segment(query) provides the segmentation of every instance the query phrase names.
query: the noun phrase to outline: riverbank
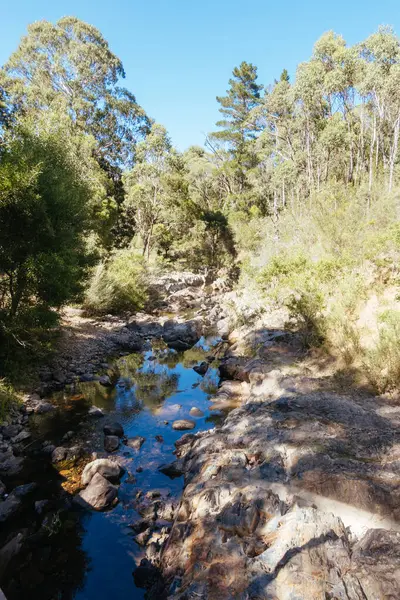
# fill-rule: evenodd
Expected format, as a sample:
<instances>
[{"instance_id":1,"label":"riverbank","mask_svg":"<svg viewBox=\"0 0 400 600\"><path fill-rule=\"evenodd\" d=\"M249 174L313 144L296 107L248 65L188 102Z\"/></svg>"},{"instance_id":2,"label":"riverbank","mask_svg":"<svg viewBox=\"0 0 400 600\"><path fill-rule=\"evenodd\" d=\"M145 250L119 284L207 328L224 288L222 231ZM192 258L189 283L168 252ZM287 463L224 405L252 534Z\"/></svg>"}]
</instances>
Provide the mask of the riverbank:
<instances>
[{"instance_id":1,"label":"riverbank","mask_svg":"<svg viewBox=\"0 0 400 600\"><path fill-rule=\"evenodd\" d=\"M396 598L400 596L398 565L400 553L400 408L398 404L340 384L329 360L302 355L288 332L264 329L257 332L245 327L229 336L231 344L225 356L232 377L247 385L239 406L229 414L221 426L196 437L177 450L185 476L185 488L170 536L159 556L162 577L148 585L151 598L167 597L176 600L185 598L232 599L302 598L307 599L339 598L354 599Z\"/></svg>"},{"instance_id":2,"label":"riverbank","mask_svg":"<svg viewBox=\"0 0 400 600\"><path fill-rule=\"evenodd\" d=\"M173 427L174 421L186 421L194 431L205 429L219 416L210 412L209 398L218 385L218 376L213 361L219 350L207 345L205 337L211 322L200 314L205 308L191 305L189 320L171 310L167 314L137 315L133 318L90 318L77 309L67 308L62 315L62 331L53 362L40 371L41 383L32 393L25 395L23 405L13 408L0 431L0 466L2 485L0 492L0 580L9 600L33 597L97 597L110 585L117 597L143 597L143 592L133 584L132 571L143 555L142 531L135 530L135 521L144 521L140 514L156 502L159 517L172 518L171 509L178 504L182 485L175 472L172 479L158 468L173 461L174 442L185 432ZM207 305L210 301L199 288L195 294ZM153 537L160 534L150 518L149 524ZM110 482L102 462L97 470L99 459L111 470ZM115 559L105 557L104 543ZM117 569L120 575L116 586L114 574ZM160 526L165 539L166 522ZM204 363L200 370L201 374L192 368ZM90 464L90 476L83 470Z\"/></svg>"},{"instance_id":3,"label":"riverbank","mask_svg":"<svg viewBox=\"0 0 400 600\"><path fill-rule=\"evenodd\" d=\"M400 408L396 402L353 387L339 377L333 360L324 355L304 353L297 334L284 329L284 315L277 312L232 331L221 295L210 299L199 287L192 293L196 301L187 307L188 292L169 314L139 315L126 319L90 319L74 308L64 312L65 334L54 363L42 372L41 388L30 396L2 431L2 469L9 459L17 470L3 489L0 508L9 510L1 540L0 565L13 571L17 564L28 584L7 576L7 600L20 599L34 588L44 591L41 597L52 599L61 589L67 598L100 598L105 589L116 598L206 598L289 598L295 589L298 598L392 598L400 595L396 566L400 555ZM56 561L59 554L72 557L68 567ZM203 338L209 330L219 331L221 337ZM26 468L42 466L39 475Z\"/></svg>"}]
</instances>

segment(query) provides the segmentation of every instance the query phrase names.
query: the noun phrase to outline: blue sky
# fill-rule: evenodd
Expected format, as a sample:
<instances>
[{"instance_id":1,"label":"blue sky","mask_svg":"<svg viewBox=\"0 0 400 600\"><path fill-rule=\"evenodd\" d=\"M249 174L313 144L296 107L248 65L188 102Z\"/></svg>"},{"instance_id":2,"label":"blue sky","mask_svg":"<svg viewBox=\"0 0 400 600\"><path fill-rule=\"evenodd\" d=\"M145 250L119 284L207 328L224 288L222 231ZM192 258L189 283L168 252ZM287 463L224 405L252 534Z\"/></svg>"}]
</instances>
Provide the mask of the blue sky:
<instances>
[{"instance_id":1,"label":"blue sky","mask_svg":"<svg viewBox=\"0 0 400 600\"><path fill-rule=\"evenodd\" d=\"M337 0L333 2L288 0L283 2L264 0L118 0L1 0L0 41L0 64L4 63L17 46L29 23L41 19L55 21L62 16L74 15L98 27L109 42L112 49L122 60L127 74L125 84L134 94L150 116L166 126L175 144L182 150L192 144L203 144L205 133L211 131L218 116L218 107L215 96L224 94L233 67L244 60L257 64L260 83L269 84L285 67L293 77L298 63L309 58L314 42L325 31L331 29L343 35L349 44L359 41L375 30L379 24L391 24L400 33L400 0Z\"/></svg>"}]
</instances>

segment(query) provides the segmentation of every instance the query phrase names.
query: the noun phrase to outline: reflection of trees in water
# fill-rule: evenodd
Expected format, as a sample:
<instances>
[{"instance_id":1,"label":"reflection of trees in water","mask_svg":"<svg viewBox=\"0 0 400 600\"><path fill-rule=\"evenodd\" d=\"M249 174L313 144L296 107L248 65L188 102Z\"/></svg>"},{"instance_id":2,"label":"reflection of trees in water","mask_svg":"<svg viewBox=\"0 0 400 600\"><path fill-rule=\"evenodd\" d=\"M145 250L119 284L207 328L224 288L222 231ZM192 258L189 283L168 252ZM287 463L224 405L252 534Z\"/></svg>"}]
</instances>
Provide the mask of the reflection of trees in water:
<instances>
[{"instance_id":1,"label":"reflection of trees in water","mask_svg":"<svg viewBox=\"0 0 400 600\"><path fill-rule=\"evenodd\" d=\"M164 365L170 369L174 369L181 361L182 357L183 356L175 351L168 350L168 351L161 353L157 354L157 361L160 365Z\"/></svg>"},{"instance_id":2,"label":"reflection of trees in water","mask_svg":"<svg viewBox=\"0 0 400 600\"><path fill-rule=\"evenodd\" d=\"M182 365L186 368L190 368L201 362L203 362L210 351L205 351L202 347L194 346L183 353Z\"/></svg>"},{"instance_id":3,"label":"reflection of trees in water","mask_svg":"<svg viewBox=\"0 0 400 600\"><path fill-rule=\"evenodd\" d=\"M76 590L83 588L86 573L90 567L87 555L82 548L82 539L84 531L81 521L81 514L64 512L59 514L55 513L54 520L49 516L49 526L27 537L22 550L9 564L2 582L2 586L8 600L19 600L23 598L64 599L73 599Z\"/></svg>"},{"instance_id":4,"label":"reflection of trees in water","mask_svg":"<svg viewBox=\"0 0 400 600\"><path fill-rule=\"evenodd\" d=\"M93 404L103 405L110 398L111 394L111 390L97 382L90 382L86 383L79 384L79 390L82 395L89 401Z\"/></svg>"},{"instance_id":5,"label":"reflection of trees in water","mask_svg":"<svg viewBox=\"0 0 400 600\"><path fill-rule=\"evenodd\" d=\"M142 354L138 353L135 353L122 357L115 362L114 368L120 378L127 378L129 379L142 367L144 359Z\"/></svg>"},{"instance_id":6,"label":"reflection of trees in water","mask_svg":"<svg viewBox=\"0 0 400 600\"><path fill-rule=\"evenodd\" d=\"M170 373L168 368L165 366L160 368L151 367L146 370L136 373L135 378L135 391L136 399L149 408L157 408L166 398L175 393L178 388L179 379L179 375L175 373Z\"/></svg>"},{"instance_id":7,"label":"reflection of trees in water","mask_svg":"<svg viewBox=\"0 0 400 600\"><path fill-rule=\"evenodd\" d=\"M209 368L200 383L200 388L205 393L211 395L215 394L217 392L219 380L219 374L218 370L213 368Z\"/></svg>"}]
</instances>

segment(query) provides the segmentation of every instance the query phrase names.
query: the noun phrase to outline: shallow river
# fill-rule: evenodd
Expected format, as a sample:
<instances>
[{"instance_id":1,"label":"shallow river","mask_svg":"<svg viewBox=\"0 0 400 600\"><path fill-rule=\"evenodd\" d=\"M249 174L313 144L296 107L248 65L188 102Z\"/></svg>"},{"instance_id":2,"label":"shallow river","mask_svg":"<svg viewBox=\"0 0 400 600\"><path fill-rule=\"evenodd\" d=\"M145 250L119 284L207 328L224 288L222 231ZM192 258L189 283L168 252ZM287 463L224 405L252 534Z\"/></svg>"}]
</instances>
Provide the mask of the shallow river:
<instances>
[{"instance_id":1,"label":"shallow river","mask_svg":"<svg viewBox=\"0 0 400 600\"><path fill-rule=\"evenodd\" d=\"M212 364L203 378L192 367L206 358L215 339L202 340L194 348L182 354L161 350L121 357L109 363L113 387L106 388L97 383L83 383L73 390L60 392L55 398L60 408L57 414L50 417L35 418L33 429L40 440L46 439L58 444L67 430L74 430L95 450L102 450L103 437L102 429L105 422L116 421L122 424L127 438L139 435L147 438L139 452L122 444L116 454L120 456L126 469L119 488L119 504L111 510L104 512L88 512L72 508L68 511L54 511L49 520L48 535L40 539L31 556L21 561L21 574L5 588L10 600L28 598L46 600L119 600L144 598L144 591L135 586L132 572L143 556L143 549L135 543L131 523L140 518L133 508L133 501L138 491L158 490L168 492L174 497L179 497L183 484L183 477L171 479L157 470L159 466L174 460L174 444L185 432L172 430L172 421L184 418L193 420L196 424L194 431L208 429L221 419L221 415L211 411L209 399L215 392L218 381L217 362ZM55 495L61 479L51 466L44 464L40 467L33 459L32 467L42 484L36 494L38 500L45 489L47 494ZM105 416L86 426L88 419L82 418L91 403L103 409ZM193 406L205 413L203 417L192 417L188 413ZM33 584L27 584L27 578L33 578ZM155 436L162 436L162 441L157 441Z\"/></svg>"}]
</instances>

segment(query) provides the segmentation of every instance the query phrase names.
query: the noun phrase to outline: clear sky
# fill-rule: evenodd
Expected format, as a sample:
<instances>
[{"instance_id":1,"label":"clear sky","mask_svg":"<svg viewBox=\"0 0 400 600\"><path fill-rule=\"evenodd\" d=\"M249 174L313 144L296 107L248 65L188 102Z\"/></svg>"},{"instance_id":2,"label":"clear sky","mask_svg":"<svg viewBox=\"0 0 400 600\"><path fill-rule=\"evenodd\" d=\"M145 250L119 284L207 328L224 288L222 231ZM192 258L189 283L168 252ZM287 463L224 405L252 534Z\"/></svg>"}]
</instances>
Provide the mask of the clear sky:
<instances>
[{"instance_id":1,"label":"clear sky","mask_svg":"<svg viewBox=\"0 0 400 600\"><path fill-rule=\"evenodd\" d=\"M42 19L54 21L65 15L73 15L92 24L101 30L115 53L122 59L127 76L125 84L135 95L148 114L167 127L174 143L182 150L192 144L203 144L205 133L211 131L218 116L218 106L214 97L224 94L232 69L244 59L258 66L260 83L269 84L286 68L293 77L298 63L309 58L314 42L325 31L331 29L343 35L349 44L358 42L377 29L379 24L390 24L400 33L400 0L337 0L330 2L311 0L250 0L67 0L0 0L0 64L4 63L17 45L30 22Z\"/></svg>"}]
</instances>

